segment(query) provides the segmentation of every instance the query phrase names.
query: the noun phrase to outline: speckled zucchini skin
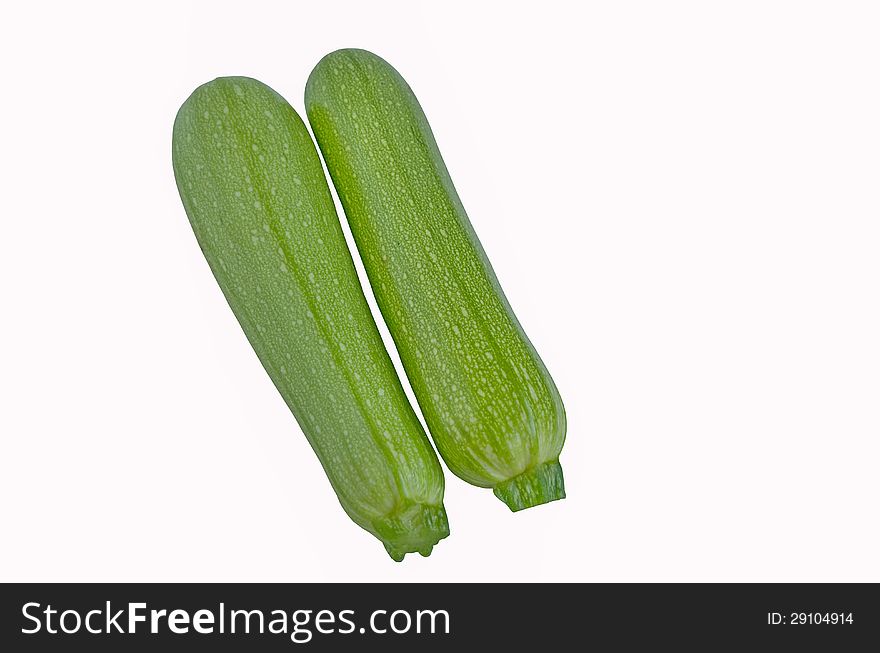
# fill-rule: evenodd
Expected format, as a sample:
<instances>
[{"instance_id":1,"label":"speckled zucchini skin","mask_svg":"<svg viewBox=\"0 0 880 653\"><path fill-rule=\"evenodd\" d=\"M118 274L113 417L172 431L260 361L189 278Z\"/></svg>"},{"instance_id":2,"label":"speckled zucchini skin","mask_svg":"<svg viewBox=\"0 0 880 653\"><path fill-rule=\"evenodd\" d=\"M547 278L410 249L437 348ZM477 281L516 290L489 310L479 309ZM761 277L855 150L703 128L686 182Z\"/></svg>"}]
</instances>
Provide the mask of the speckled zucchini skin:
<instances>
[{"instance_id":1,"label":"speckled zucchini skin","mask_svg":"<svg viewBox=\"0 0 880 653\"><path fill-rule=\"evenodd\" d=\"M566 423L563 405L553 381L524 333L506 299L455 190L425 116L412 90L392 66L371 52L349 49L328 54L312 71L305 92L306 112L341 200L382 313L397 346L433 438L445 462L456 475L475 485L491 488L513 511L565 497L559 457L565 437Z\"/></svg>"},{"instance_id":2,"label":"speckled zucchini skin","mask_svg":"<svg viewBox=\"0 0 880 653\"><path fill-rule=\"evenodd\" d=\"M414 550L428 556L435 543L449 533L443 504L444 480L440 464L404 392L372 318L350 256L316 149L303 121L282 97L256 79L219 78L198 88L181 107L173 128L173 165L180 196L202 250L226 298L258 356L316 452L344 509L355 522L378 537L395 560Z\"/></svg>"}]
</instances>

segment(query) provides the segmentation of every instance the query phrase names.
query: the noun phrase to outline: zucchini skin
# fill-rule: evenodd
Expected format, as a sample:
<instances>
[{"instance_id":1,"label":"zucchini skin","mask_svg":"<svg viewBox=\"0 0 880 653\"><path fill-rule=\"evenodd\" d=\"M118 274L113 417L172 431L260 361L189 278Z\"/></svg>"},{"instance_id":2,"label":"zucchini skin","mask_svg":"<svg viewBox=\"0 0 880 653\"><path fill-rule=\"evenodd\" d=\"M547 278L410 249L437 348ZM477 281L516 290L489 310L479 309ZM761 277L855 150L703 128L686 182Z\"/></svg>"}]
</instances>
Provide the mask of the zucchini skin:
<instances>
[{"instance_id":1,"label":"zucchini skin","mask_svg":"<svg viewBox=\"0 0 880 653\"><path fill-rule=\"evenodd\" d=\"M514 511L565 497L563 475L558 459L566 436L565 411L556 386L513 313L456 192L426 118L412 90L395 69L378 56L364 50L346 49L326 55L310 74L305 93L307 115L346 214L380 308L394 340L436 446L452 472L474 485L491 488Z\"/></svg>"},{"instance_id":2,"label":"zucchini skin","mask_svg":"<svg viewBox=\"0 0 880 653\"><path fill-rule=\"evenodd\" d=\"M173 134L173 169L181 198L199 244L220 287L253 348L314 449L342 505L353 521L382 540L390 556L399 562L408 551L429 555L434 544L449 533L443 501L444 483L442 468L405 394L379 334L355 272L318 154L303 121L286 101L268 86L250 78L226 77L201 85L183 104L175 120Z\"/></svg>"}]
</instances>

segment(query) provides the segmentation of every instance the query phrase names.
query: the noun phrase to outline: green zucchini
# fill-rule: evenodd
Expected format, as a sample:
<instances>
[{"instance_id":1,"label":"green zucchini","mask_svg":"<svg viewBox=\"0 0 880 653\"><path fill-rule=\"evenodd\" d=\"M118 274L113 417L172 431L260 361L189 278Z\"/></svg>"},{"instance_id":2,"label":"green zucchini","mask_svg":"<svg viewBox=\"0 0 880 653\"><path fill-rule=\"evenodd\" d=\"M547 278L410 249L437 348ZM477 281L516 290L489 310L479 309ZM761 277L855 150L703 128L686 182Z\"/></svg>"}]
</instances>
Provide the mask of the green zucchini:
<instances>
[{"instance_id":1,"label":"green zucchini","mask_svg":"<svg viewBox=\"0 0 880 653\"><path fill-rule=\"evenodd\" d=\"M349 222L371 284L437 448L453 473L476 486L488 487L514 511L565 497L563 475L558 460L565 438L566 416L557 388L512 311L455 190L425 116L413 92L398 72L378 56L362 50L349 49L333 52L322 59L310 75L305 92L307 115Z\"/></svg>"},{"instance_id":2,"label":"green zucchini","mask_svg":"<svg viewBox=\"0 0 880 653\"><path fill-rule=\"evenodd\" d=\"M363 295L315 146L301 118L281 96L257 80L232 77L217 79L198 88L180 108L173 129L173 167L180 196L200 246L215 277L254 350L314 449L345 511L359 525L380 539L393 559L400 561L408 551L429 555L434 544L449 533L443 502L444 480L438 458L405 395Z\"/></svg>"}]
</instances>

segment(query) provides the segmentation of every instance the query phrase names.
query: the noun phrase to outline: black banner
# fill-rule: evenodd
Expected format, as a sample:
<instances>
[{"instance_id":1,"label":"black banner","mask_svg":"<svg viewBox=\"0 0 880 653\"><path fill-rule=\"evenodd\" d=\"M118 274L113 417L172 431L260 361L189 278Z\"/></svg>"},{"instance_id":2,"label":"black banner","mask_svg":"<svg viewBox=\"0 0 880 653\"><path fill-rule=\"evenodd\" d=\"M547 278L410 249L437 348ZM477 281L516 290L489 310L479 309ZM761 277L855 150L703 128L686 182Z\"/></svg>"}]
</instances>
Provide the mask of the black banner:
<instances>
[{"instance_id":1,"label":"black banner","mask_svg":"<svg viewBox=\"0 0 880 653\"><path fill-rule=\"evenodd\" d=\"M91 651L155 650L170 651L219 650L332 651L380 647L382 651L447 650L450 645L491 645L492 650L563 650L600 645L626 650L652 642L661 649L714 650L721 646L776 647L840 651L880 645L880 592L875 584L489 584L412 584L9 584L0 586L0 651L86 650Z\"/></svg>"}]
</instances>

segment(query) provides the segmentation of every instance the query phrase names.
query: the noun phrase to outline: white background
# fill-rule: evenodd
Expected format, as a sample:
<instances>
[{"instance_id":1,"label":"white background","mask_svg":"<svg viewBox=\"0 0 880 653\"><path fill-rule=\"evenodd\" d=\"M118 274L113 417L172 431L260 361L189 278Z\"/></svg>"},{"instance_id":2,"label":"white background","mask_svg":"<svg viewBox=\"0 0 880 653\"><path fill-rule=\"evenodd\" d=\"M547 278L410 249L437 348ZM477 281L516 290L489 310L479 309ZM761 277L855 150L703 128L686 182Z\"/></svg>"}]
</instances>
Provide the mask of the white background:
<instances>
[{"instance_id":1,"label":"white background","mask_svg":"<svg viewBox=\"0 0 880 653\"><path fill-rule=\"evenodd\" d=\"M0 581L251 581L419 580L464 581L880 581L880 84L880 10L874 2L745 2L445 2L346 2L64 3L15 3L2 15L0 320ZM177 195L169 155L175 111L197 85L220 75L256 76L283 94L301 112L304 81L319 57L339 47L365 47L385 57L409 80L425 108L460 194L514 308L559 385L570 418L563 458L569 499L512 516L492 494L447 475L446 504L453 532L427 560L413 555L398 565L343 513L305 439L252 352L202 258Z\"/></svg>"}]
</instances>

